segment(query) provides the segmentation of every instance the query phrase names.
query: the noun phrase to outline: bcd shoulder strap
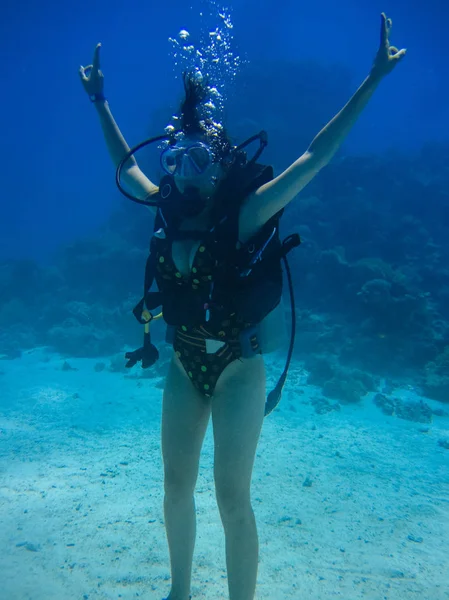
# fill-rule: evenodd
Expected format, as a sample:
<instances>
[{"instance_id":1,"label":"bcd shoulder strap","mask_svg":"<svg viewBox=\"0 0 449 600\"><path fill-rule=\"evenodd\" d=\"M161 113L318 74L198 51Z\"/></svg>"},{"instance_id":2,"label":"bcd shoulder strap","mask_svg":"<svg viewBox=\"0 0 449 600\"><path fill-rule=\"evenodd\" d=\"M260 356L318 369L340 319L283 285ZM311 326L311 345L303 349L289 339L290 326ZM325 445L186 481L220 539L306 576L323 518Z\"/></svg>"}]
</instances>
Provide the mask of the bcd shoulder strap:
<instances>
[{"instance_id":1,"label":"bcd shoulder strap","mask_svg":"<svg viewBox=\"0 0 449 600\"><path fill-rule=\"evenodd\" d=\"M245 199L262 185L273 179L273 167L254 163L249 163L243 166L234 165L218 189L213 218L214 226L214 238L216 243L218 258L223 261L231 261L235 263L239 249L239 219L240 209Z\"/></svg>"}]
</instances>

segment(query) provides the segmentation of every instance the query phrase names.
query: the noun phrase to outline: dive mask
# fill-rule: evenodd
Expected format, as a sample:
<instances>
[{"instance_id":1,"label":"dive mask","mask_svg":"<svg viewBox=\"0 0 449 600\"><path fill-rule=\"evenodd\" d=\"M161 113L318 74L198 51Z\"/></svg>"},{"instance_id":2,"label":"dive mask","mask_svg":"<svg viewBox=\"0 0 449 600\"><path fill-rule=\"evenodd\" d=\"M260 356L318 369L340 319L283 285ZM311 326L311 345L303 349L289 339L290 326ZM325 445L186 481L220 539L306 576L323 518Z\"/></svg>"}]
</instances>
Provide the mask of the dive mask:
<instances>
[{"instance_id":1,"label":"dive mask","mask_svg":"<svg viewBox=\"0 0 449 600\"><path fill-rule=\"evenodd\" d=\"M183 178L190 178L204 174L214 161L214 156L209 146L201 142L194 142L189 144L178 144L170 146L163 151L160 158L160 163L162 168L166 174Z\"/></svg>"},{"instance_id":2,"label":"dive mask","mask_svg":"<svg viewBox=\"0 0 449 600\"><path fill-rule=\"evenodd\" d=\"M171 145L163 151L160 160L163 170L169 175L178 175L186 180L192 177L186 173L197 175L205 172L212 163L217 162L214 154L207 145L200 142L188 144ZM267 135L264 130L235 147L231 149L228 159L229 164L236 163L243 167L255 163L267 145ZM150 138L140 143L128 151L117 166L116 175L116 183L118 188L123 195L134 202L146 206L160 207L164 204L159 200L141 199L130 193L122 186L121 179L122 172L128 160L140 149L157 142L170 142L174 134L182 133L180 129L170 135L166 134ZM259 147L252 158L248 160L243 149L255 140L259 140ZM194 189L188 188L188 192L193 194Z\"/></svg>"}]
</instances>

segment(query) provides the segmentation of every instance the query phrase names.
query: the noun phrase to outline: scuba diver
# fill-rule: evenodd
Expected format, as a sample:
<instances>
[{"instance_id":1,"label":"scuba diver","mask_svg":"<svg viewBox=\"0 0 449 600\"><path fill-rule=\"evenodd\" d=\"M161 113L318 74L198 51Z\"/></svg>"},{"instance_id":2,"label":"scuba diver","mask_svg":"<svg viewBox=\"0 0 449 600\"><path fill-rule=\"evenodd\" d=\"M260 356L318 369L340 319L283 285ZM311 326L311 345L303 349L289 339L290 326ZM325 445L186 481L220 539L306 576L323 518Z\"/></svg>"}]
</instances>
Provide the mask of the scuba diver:
<instances>
[{"instance_id":1,"label":"scuba diver","mask_svg":"<svg viewBox=\"0 0 449 600\"><path fill-rule=\"evenodd\" d=\"M195 492L202 443L211 417L214 441L214 474L216 497L225 535L229 600L252 600L255 594L259 552L257 528L250 497L253 463L264 417L277 404L285 376L274 396L266 402L264 354L271 349L276 326L265 326L279 308L282 289L282 263L288 251L300 242L292 235L281 243L278 226L282 211L333 157L384 77L401 61L407 51L390 45L389 38L392 22L382 12L380 46L370 72L351 99L314 139L307 150L283 172L274 178L271 168L256 163L267 141L264 132L251 139L259 140L259 150L249 159L244 149L248 143L233 146L223 129L201 115L201 105L207 95L207 84L188 73L184 75L185 98L180 109L180 129L147 141L130 149L115 121L104 93L104 78L100 68L100 44L96 46L92 65L80 68L80 79L98 114L109 153L117 170L117 182L122 192L136 202L150 206L155 212L155 226L145 271L144 294L133 313L145 328L143 347L127 354L129 368L140 361L143 367L151 366L159 356L148 333L154 310L162 306L162 315L168 326L174 350L165 383L162 411L162 450L164 469L164 512L171 567L171 589L167 600L187 600L190 596L192 564L196 533ZM141 146L155 142L162 143L160 161L164 175L157 185L141 171L134 155Z\"/></svg>"}]
</instances>

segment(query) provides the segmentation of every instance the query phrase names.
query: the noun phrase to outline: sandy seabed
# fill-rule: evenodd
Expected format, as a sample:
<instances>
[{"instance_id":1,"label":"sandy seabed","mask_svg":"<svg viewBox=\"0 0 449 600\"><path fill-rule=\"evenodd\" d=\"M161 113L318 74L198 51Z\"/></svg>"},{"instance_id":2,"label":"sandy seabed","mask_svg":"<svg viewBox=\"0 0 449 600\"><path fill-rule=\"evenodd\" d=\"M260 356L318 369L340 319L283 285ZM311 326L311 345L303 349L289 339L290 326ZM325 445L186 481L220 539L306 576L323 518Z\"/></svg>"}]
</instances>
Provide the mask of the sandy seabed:
<instances>
[{"instance_id":1,"label":"sandy seabed","mask_svg":"<svg viewBox=\"0 0 449 600\"><path fill-rule=\"evenodd\" d=\"M160 600L170 592L169 565L163 518L162 467L159 441L162 379L143 377L139 371L126 374L94 369L99 360L68 360L74 370L61 370L64 359L37 348L17 360L0 362L0 600L76 600L125 599ZM300 365L293 365L280 409L266 418L259 444L253 479L253 504L259 528L260 554L257 600L326 600L336 598L351 600L449 600L449 451L438 445L438 440L449 436L449 417L434 417L433 424L423 425L383 415L368 395L361 406L342 406L341 410L317 415L310 401L321 394L317 388L300 384L305 380ZM224 550L224 537L215 501L212 470L213 451L211 429L207 431L196 492L197 534L192 587L192 600L228 599ZM395 389L396 398L417 399L413 389ZM279 373L280 367L273 361L272 375ZM434 408L445 406L426 401Z\"/></svg>"}]
</instances>

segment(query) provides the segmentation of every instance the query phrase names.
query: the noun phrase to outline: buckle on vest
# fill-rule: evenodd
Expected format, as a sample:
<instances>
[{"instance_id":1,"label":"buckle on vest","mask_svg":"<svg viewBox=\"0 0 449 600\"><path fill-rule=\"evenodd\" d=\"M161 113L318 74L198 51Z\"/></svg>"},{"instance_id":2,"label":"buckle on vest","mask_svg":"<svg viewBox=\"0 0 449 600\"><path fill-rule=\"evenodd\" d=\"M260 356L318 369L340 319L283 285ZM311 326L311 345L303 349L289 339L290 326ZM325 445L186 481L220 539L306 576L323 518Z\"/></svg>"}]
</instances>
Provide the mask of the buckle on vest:
<instances>
[{"instance_id":1,"label":"buckle on vest","mask_svg":"<svg viewBox=\"0 0 449 600\"><path fill-rule=\"evenodd\" d=\"M261 354L262 351L260 347L258 337L260 329L258 324L251 327L245 329L240 332L239 336L239 340L242 358L250 358L257 354Z\"/></svg>"}]
</instances>

